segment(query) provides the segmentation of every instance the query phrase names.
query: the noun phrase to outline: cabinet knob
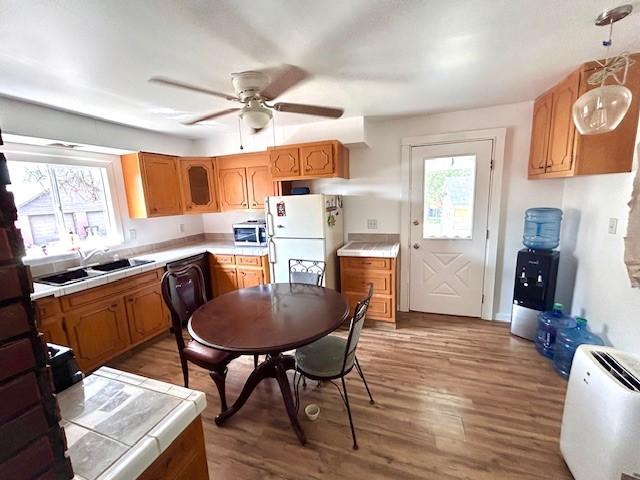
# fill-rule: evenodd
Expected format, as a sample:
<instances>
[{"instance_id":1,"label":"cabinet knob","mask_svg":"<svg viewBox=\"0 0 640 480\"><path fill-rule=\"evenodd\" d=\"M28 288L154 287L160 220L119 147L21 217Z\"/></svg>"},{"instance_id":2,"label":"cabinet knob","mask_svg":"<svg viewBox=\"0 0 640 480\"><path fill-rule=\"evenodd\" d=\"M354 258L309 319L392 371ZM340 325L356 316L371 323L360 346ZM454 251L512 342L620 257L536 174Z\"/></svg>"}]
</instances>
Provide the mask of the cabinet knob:
<instances>
[{"instance_id":1,"label":"cabinet knob","mask_svg":"<svg viewBox=\"0 0 640 480\"><path fill-rule=\"evenodd\" d=\"M418 243L414 243L413 246L413 248L417 250L418 249L420 248L420 244Z\"/></svg>"},{"instance_id":2,"label":"cabinet knob","mask_svg":"<svg viewBox=\"0 0 640 480\"><path fill-rule=\"evenodd\" d=\"M420 222L419 223L419 219L418 221L417 219L412 221L413 225L418 226Z\"/></svg>"},{"instance_id":3,"label":"cabinet knob","mask_svg":"<svg viewBox=\"0 0 640 480\"><path fill-rule=\"evenodd\" d=\"M156 207L154 207L150 210L155 213L156 212L158 211Z\"/></svg>"},{"instance_id":4,"label":"cabinet knob","mask_svg":"<svg viewBox=\"0 0 640 480\"><path fill-rule=\"evenodd\" d=\"M255 201L251 203L252 207L256 207L257 205L257 204Z\"/></svg>"}]
</instances>

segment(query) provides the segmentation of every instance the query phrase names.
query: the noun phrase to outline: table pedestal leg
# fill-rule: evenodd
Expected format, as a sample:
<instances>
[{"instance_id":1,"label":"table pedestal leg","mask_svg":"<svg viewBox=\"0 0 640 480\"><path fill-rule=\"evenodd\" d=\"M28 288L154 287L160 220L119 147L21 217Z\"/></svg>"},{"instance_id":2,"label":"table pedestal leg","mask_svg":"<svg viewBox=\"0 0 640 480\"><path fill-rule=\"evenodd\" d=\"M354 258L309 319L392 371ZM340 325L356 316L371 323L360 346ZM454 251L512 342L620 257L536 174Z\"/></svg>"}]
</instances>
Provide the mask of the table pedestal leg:
<instances>
[{"instance_id":1,"label":"table pedestal leg","mask_svg":"<svg viewBox=\"0 0 640 480\"><path fill-rule=\"evenodd\" d=\"M290 356L284 356L280 354L269 354L264 362L258 365L249 376L238 398L230 407L219 414L215 418L215 423L219 426L241 409L246 402L257 385L265 378L276 378L281 391L287 413L293 429L302 445L306 444L306 438L297 417L287 376L285 371L295 369L295 359Z\"/></svg>"}]
</instances>

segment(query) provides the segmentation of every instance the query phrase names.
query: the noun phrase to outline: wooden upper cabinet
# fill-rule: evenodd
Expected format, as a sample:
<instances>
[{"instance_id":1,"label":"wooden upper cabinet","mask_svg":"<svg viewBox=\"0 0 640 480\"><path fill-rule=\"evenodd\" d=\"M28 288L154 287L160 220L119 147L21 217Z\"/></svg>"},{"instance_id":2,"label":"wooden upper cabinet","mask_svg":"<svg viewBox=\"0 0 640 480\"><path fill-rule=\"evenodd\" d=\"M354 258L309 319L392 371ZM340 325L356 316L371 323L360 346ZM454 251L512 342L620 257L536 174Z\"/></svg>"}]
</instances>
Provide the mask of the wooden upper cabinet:
<instances>
[{"instance_id":1,"label":"wooden upper cabinet","mask_svg":"<svg viewBox=\"0 0 640 480\"><path fill-rule=\"evenodd\" d=\"M270 157L270 171L273 179L282 180L298 180L329 177L349 178L349 150L336 140L331 141L317 142L268 148Z\"/></svg>"},{"instance_id":2,"label":"wooden upper cabinet","mask_svg":"<svg viewBox=\"0 0 640 480\"><path fill-rule=\"evenodd\" d=\"M222 211L250 209L264 209L264 197L276 194L276 185L269 172L269 158L266 152L253 153L216 157L220 195L220 207Z\"/></svg>"},{"instance_id":3,"label":"wooden upper cabinet","mask_svg":"<svg viewBox=\"0 0 640 480\"><path fill-rule=\"evenodd\" d=\"M552 97L551 93L547 93L535 102L533 114L529 166L529 176L544 174L546 169L548 145L549 143L549 132L551 117L551 101Z\"/></svg>"},{"instance_id":4,"label":"wooden upper cabinet","mask_svg":"<svg viewBox=\"0 0 640 480\"><path fill-rule=\"evenodd\" d=\"M265 207L264 201L266 196L272 196L276 194L274 183L269 173L269 169L267 165L262 166L247 167L246 172L248 194L249 208L254 209L264 209Z\"/></svg>"},{"instance_id":5,"label":"wooden upper cabinet","mask_svg":"<svg viewBox=\"0 0 640 480\"><path fill-rule=\"evenodd\" d=\"M573 148L576 131L572 116L573 105L578 97L580 78L580 72L574 72L552 90L551 111L551 119L549 133L549 142L546 166L548 172L560 172L571 174L573 167L573 161L574 153Z\"/></svg>"},{"instance_id":6,"label":"wooden upper cabinet","mask_svg":"<svg viewBox=\"0 0 640 480\"><path fill-rule=\"evenodd\" d=\"M246 169L242 168L225 168L218 171L219 176L220 194L220 202L222 210L235 210L248 208L248 199L246 181Z\"/></svg>"},{"instance_id":7,"label":"wooden upper cabinet","mask_svg":"<svg viewBox=\"0 0 640 480\"><path fill-rule=\"evenodd\" d=\"M587 79L598 68L595 62L584 64L565 79L536 100L534 107L529 168L529 178L549 178L591 174L631 172L636 141L640 102L640 53L631 55L637 62L629 67L626 85L632 92L633 98L629 110L620 125L613 132L591 135L581 135L574 126L572 115L573 105L580 95L597 86L588 85ZM609 78L606 84L614 84L615 80Z\"/></svg>"},{"instance_id":8,"label":"wooden upper cabinet","mask_svg":"<svg viewBox=\"0 0 640 480\"><path fill-rule=\"evenodd\" d=\"M182 194L182 199L185 213L206 213L219 211L215 176L214 161L210 158L197 158L183 157L178 160L180 175L180 179Z\"/></svg>"},{"instance_id":9,"label":"wooden upper cabinet","mask_svg":"<svg viewBox=\"0 0 640 480\"><path fill-rule=\"evenodd\" d=\"M183 209L177 162L177 157L144 152L128 154L121 157L129 214L131 218L145 218L183 214Z\"/></svg>"},{"instance_id":10,"label":"wooden upper cabinet","mask_svg":"<svg viewBox=\"0 0 640 480\"><path fill-rule=\"evenodd\" d=\"M280 147L269 151L270 171L271 177L275 179L285 179L296 178L300 176L300 164L299 151L297 147Z\"/></svg>"}]
</instances>

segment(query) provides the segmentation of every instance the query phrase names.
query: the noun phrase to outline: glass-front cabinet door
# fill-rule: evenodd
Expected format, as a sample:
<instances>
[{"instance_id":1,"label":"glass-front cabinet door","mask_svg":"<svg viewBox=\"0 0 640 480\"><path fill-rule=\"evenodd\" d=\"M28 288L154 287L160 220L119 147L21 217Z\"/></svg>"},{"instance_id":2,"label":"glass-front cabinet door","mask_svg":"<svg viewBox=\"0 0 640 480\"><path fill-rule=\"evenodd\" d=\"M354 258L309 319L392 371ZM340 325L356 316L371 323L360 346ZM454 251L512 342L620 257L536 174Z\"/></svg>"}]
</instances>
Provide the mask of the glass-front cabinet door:
<instances>
[{"instance_id":1,"label":"glass-front cabinet door","mask_svg":"<svg viewBox=\"0 0 640 480\"><path fill-rule=\"evenodd\" d=\"M219 211L215 181L214 168L214 160L207 157L199 158L184 158L180 159L180 169L183 201L185 206L185 213L194 213L215 212Z\"/></svg>"}]
</instances>

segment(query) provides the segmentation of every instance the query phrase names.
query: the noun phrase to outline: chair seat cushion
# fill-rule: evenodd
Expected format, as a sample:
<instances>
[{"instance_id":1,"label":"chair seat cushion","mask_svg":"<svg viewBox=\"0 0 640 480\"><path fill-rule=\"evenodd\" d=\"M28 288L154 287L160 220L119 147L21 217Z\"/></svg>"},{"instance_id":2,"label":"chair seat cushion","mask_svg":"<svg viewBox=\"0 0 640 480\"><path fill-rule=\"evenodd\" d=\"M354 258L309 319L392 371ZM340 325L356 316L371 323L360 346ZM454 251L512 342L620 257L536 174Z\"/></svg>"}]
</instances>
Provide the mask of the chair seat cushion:
<instances>
[{"instance_id":1,"label":"chair seat cushion","mask_svg":"<svg viewBox=\"0 0 640 480\"><path fill-rule=\"evenodd\" d=\"M347 340L337 336L332 335L328 335L306 346L297 349L295 353L296 368L303 373L315 377L329 378L338 377L342 374L342 370ZM345 371L350 370L353 366L355 351L348 356L345 366Z\"/></svg>"},{"instance_id":2,"label":"chair seat cushion","mask_svg":"<svg viewBox=\"0 0 640 480\"><path fill-rule=\"evenodd\" d=\"M230 361L238 357L240 355L234 353L226 352L209 347L192 340L185 346L183 352L188 361L208 370L214 370L214 369L226 366Z\"/></svg>"}]
</instances>

